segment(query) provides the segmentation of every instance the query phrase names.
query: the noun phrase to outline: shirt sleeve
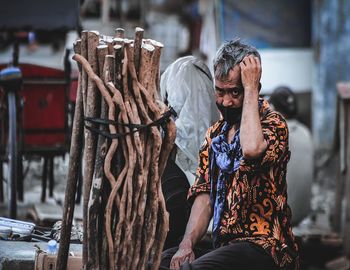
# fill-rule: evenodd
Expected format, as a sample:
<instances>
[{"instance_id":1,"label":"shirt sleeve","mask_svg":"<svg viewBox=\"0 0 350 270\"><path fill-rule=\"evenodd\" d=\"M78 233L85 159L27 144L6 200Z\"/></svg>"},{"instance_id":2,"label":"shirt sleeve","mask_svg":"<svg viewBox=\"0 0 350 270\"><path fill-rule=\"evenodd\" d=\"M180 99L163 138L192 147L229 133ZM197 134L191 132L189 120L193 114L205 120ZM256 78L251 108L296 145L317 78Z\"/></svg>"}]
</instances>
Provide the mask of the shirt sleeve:
<instances>
[{"instance_id":1,"label":"shirt sleeve","mask_svg":"<svg viewBox=\"0 0 350 270\"><path fill-rule=\"evenodd\" d=\"M279 113L273 112L267 115L261 122L263 135L265 140L267 143L267 147L265 151L262 156L256 159L247 159L243 158L241 162L241 166L246 170L254 170L258 169L262 167L268 167L273 166L289 154L288 143L288 128L285 120Z\"/></svg>"},{"instance_id":2,"label":"shirt sleeve","mask_svg":"<svg viewBox=\"0 0 350 270\"><path fill-rule=\"evenodd\" d=\"M201 193L210 193L211 185L210 186L209 171L209 157L210 135L210 129L208 129L205 139L199 151L199 164L196 172L196 176L194 184L190 187L188 194L188 198L189 202L193 202L194 198Z\"/></svg>"}]
</instances>

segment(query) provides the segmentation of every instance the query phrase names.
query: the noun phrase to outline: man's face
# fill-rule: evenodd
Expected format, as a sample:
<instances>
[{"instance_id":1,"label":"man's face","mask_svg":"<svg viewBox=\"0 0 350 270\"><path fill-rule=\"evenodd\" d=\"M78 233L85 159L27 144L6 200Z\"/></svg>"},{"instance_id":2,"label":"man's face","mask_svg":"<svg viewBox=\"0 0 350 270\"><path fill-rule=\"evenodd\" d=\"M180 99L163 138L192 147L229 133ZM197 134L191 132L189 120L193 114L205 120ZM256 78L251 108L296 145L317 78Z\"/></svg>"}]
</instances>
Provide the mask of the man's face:
<instances>
[{"instance_id":1,"label":"man's face","mask_svg":"<svg viewBox=\"0 0 350 270\"><path fill-rule=\"evenodd\" d=\"M240 68L237 64L233 69L230 70L226 81L221 81L215 78L215 91L216 103L217 103L225 107L238 108L242 107L244 94L243 88L241 80L241 72Z\"/></svg>"}]
</instances>

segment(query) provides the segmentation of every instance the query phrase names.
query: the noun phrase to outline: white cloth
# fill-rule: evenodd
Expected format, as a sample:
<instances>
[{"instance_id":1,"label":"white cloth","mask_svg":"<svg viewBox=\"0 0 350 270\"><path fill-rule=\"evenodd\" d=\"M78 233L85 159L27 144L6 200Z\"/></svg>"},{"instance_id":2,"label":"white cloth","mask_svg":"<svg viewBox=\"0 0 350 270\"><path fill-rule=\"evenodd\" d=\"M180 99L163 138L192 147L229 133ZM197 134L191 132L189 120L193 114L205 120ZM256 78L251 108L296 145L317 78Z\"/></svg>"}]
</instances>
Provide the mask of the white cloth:
<instances>
[{"instance_id":1,"label":"white cloth","mask_svg":"<svg viewBox=\"0 0 350 270\"><path fill-rule=\"evenodd\" d=\"M208 68L202 61L192 56L187 56L178 59L169 66L162 75L160 84L162 100L167 100L168 104L174 108L178 115L178 117L175 122L177 130L176 138L175 142L178 147L178 150L176 162L184 171L188 170L194 174L198 165L198 151L205 137L205 133L210 125L219 119L219 113L215 104L214 89L212 77Z\"/></svg>"}]
</instances>

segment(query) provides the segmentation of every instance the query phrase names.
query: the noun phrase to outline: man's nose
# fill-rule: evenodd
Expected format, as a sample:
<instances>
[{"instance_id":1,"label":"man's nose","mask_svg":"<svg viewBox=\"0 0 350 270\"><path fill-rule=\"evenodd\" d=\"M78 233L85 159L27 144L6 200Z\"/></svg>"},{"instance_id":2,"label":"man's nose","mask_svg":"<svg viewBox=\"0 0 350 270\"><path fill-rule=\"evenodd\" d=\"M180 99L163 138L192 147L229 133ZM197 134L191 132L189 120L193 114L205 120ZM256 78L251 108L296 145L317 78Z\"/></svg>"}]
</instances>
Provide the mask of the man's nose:
<instances>
[{"instance_id":1,"label":"man's nose","mask_svg":"<svg viewBox=\"0 0 350 270\"><path fill-rule=\"evenodd\" d=\"M226 107L230 107L236 105L235 99L234 99L230 93L226 93L223 98L223 100L222 105Z\"/></svg>"}]
</instances>

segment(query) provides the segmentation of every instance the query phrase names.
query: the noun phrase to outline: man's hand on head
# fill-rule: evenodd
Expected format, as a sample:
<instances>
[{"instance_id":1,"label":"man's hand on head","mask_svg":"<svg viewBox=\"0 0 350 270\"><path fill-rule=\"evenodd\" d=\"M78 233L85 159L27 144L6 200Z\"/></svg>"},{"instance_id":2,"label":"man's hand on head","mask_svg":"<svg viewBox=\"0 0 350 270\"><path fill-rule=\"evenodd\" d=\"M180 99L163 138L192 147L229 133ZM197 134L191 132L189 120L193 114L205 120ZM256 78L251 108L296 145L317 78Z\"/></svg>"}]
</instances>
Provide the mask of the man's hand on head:
<instances>
[{"instance_id":1,"label":"man's hand on head","mask_svg":"<svg viewBox=\"0 0 350 270\"><path fill-rule=\"evenodd\" d=\"M245 93L253 91L259 92L259 85L261 77L262 70L261 65L259 58L253 55L247 55L242 61L239 65L240 65L241 73L241 78L242 84L244 88Z\"/></svg>"}]
</instances>

